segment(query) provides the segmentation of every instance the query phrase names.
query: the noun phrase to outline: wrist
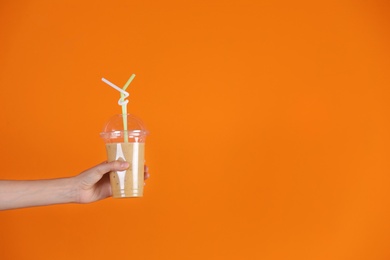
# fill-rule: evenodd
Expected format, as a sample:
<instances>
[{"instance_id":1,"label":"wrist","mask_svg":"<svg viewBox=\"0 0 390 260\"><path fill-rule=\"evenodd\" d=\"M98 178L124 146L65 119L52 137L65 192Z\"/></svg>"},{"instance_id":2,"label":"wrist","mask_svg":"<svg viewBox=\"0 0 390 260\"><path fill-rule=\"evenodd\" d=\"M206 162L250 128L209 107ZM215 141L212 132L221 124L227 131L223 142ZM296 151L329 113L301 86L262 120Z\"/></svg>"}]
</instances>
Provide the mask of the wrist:
<instances>
[{"instance_id":1,"label":"wrist","mask_svg":"<svg viewBox=\"0 0 390 260\"><path fill-rule=\"evenodd\" d=\"M63 183L63 197L66 202L64 203L79 203L79 197L78 184L77 176L73 176L75 177L70 177L61 179Z\"/></svg>"}]
</instances>

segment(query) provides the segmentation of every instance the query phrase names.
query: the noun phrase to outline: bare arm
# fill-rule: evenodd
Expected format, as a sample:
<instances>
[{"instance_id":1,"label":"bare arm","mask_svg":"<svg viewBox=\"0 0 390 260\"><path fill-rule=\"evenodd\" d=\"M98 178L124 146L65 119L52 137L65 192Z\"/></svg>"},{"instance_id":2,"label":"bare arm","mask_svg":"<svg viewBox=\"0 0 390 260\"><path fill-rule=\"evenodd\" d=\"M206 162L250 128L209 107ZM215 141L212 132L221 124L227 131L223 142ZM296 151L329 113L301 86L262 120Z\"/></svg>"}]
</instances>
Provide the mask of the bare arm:
<instances>
[{"instance_id":1,"label":"bare arm","mask_svg":"<svg viewBox=\"0 0 390 260\"><path fill-rule=\"evenodd\" d=\"M72 185L72 180L69 178L65 178L61 179L45 180L23 181L9 181L11 180L0 181L0 210L27 207L66 203L75 202L76 190Z\"/></svg>"},{"instance_id":2,"label":"bare arm","mask_svg":"<svg viewBox=\"0 0 390 260\"><path fill-rule=\"evenodd\" d=\"M108 172L127 169L130 165L126 162L115 161L109 163L105 162L89 169L74 177L44 180L21 181L9 180L0 180L0 210L37 206L67 203L87 203L92 202L106 198L112 195L109 179ZM145 178L149 177L145 166Z\"/></svg>"}]
</instances>

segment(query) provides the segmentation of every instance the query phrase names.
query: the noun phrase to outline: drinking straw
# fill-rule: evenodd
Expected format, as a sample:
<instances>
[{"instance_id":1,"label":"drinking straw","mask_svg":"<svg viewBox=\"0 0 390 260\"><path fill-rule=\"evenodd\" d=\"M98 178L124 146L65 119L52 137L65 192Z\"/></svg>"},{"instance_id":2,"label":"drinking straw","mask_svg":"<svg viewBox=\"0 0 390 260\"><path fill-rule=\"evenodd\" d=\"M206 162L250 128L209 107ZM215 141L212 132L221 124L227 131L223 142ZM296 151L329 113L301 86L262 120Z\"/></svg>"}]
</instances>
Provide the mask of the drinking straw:
<instances>
[{"instance_id":1,"label":"drinking straw","mask_svg":"<svg viewBox=\"0 0 390 260\"><path fill-rule=\"evenodd\" d=\"M102 78L103 83L104 82L115 89L119 91L121 96L119 100L118 99L118 103L122 108L123 126L124 132L124 142L128 143L127 124L127 103L130 101L126 100L125 100L129 95L129 94L126 90L134 78L136 74L132 74L122 89L117 86L106 79L104 78Z\"/></svg>"},{"instance_id":2,"label":"drinking straw","mask_svg":"<svg viewBox=\"0 0 390 260\"><path fill-rule=\"evenodd\" d=\"M123 127L124 125L124 139L127 144L128 140L127 125L127 106L128 100L126 100L126 105L122 105ZM125 84L123 88L122 87L123 92L121 91L120 93L122 102L127 96L123 93L128 93L126 90L134 78L136 76L133 73Z\"/></svg>"}]
</instances>

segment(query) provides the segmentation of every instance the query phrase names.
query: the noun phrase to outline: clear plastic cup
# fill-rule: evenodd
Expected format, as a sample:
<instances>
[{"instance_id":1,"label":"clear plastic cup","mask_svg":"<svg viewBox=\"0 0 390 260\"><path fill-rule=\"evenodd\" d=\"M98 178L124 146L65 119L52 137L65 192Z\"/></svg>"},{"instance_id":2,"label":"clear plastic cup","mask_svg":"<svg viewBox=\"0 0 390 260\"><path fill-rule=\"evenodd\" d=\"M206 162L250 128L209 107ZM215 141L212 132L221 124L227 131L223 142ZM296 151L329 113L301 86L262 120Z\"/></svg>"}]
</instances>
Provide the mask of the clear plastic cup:
<instances>
[{"instance_id":1,"label":"clear plastic cup","mask_svg":"<svg viewBox=\"0 0 390 260\"><path fill-rule=\"evenodd\" d=\"M145 151L145 139L149 132L141 120L133 115L129 114L125 115L119 114L108 120L100 134L104 141L106 146L107 156L109 162L117 160L122 161L127 161L130 165L128 169L124 171L118 171L110 172L110 179L113 196L114 198L141 197L143 196L144 179L144 165L145 161L144 157ZM127 130L124 130L124 118L127 123Z\"/></svg>"}]
</instances>

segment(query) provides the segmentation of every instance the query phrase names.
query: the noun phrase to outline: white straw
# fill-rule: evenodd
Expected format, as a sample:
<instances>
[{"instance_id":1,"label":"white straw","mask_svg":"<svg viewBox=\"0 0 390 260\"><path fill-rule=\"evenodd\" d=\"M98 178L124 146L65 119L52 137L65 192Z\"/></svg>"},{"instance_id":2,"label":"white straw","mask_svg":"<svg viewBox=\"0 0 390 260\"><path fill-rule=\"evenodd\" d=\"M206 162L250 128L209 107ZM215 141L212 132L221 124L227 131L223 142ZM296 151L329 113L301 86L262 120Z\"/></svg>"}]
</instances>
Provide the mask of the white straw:
<instances>
[{"instance_id":1,"label":"white straw","mask_svg":"<svg viewBox=\"0 0 390 260\"><path fill-rule=\"evenodd\" d=\"M129 95L130 94L126 91L120 88L106 79L104 78L102 78L103 83L104 82L121 93L124 95L122 99L122 97L118 100L118 104L122 106L127 104L130 101L126 100L125 100Z\"/></svg>"}]
</instances>

